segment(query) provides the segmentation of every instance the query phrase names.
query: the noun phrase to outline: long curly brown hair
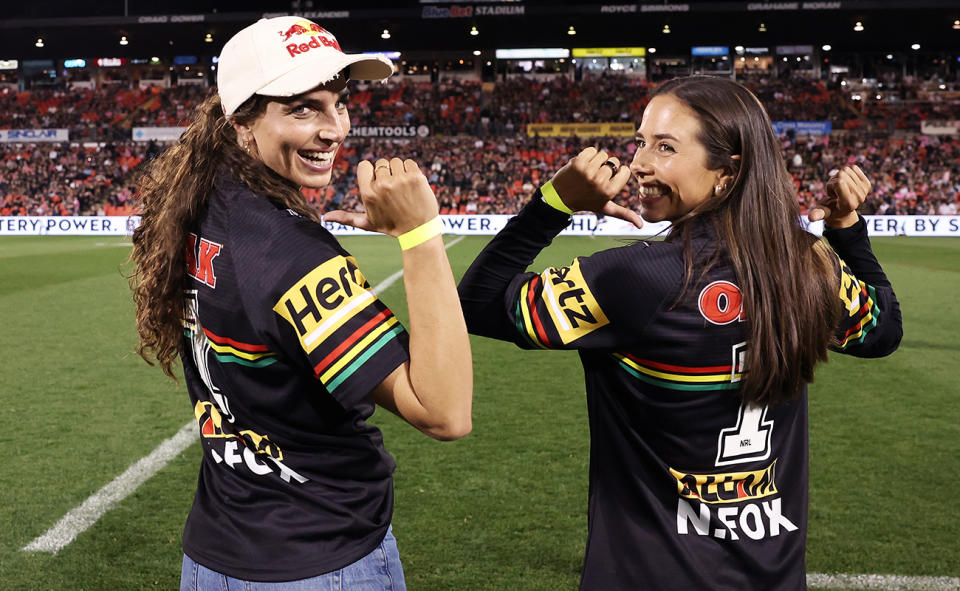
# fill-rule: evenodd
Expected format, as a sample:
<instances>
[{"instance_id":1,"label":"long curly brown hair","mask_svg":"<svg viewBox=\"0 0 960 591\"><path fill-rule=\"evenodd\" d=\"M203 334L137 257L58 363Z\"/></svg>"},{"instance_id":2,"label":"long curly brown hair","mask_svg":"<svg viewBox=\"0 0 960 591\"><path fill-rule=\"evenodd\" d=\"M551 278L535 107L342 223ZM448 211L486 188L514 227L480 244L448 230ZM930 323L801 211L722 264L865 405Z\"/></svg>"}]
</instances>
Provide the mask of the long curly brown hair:
<instances>
[{"instance_id":1,"label":"long curly brown hair","mask_svg":"<svg viewBox=\"0 0 960 591\"><path fill-rule=\"evenodd\" d=\"M169 377L174 378L172 364L180 353L186 281L186 254L188 233L204 212L217 175L225 171L253 191L281 207L290 209L316 221L320 218L294 184L248 154L240 147L233 123L248 125L263 114L270 99L256 94L238 108L229 119L224 116L219 97L215 92L196 108L192 121L178 142L149 164L139 180L139 200L142 212L140 225L133 233L133 248L130 258L135 267L129 278L136 309L136 320L139 337L137 353L153 366L154 359Z\"/></svg>"}]
</instances>

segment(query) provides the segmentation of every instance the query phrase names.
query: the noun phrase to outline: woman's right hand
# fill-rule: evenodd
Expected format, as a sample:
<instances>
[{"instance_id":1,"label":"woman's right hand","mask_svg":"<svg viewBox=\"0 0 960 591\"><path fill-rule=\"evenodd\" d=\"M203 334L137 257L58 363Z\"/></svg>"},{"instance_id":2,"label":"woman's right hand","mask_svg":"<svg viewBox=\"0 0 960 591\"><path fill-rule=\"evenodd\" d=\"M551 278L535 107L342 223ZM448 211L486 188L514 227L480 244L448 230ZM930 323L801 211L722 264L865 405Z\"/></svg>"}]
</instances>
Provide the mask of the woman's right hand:
<instances>
[{"instance_id":1,"label":"woman's right hand","mask_svg":"<svg viewBox=\"0 0 960 591\"><path fill-rule=\"evenodd\" d=\"M551 179L551 183L565 205L574 211L589 211L622 219L641 228L643 222L637 213L615 203L611 200L622 191L630 177L629 167L620 165L619 159L593 147L587 147L560 169Z\"/></svg>"},{"instance_id":2,"label":"woman's right hand","mask_svg":"<svg viewBox=\"0 0 960 591\"><path fill-rule=\"evenodd\" d=\"M439 214L437 199L415 160L394 158L389 161L382 159L377 160L375 165L368 161L359 162L357 169L357 177L360 196L365 208L365 213L356 213L337 210L324 214L325 220L397 237L429 221Z\"/></svg>"}]
</instances>

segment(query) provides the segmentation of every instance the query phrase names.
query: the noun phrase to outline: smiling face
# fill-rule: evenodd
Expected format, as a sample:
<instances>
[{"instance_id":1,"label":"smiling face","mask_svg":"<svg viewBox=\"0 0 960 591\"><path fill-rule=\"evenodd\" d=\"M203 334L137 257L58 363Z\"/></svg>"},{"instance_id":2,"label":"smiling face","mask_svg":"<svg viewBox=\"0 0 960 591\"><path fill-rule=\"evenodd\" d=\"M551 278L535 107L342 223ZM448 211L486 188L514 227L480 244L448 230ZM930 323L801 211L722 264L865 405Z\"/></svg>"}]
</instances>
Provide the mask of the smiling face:
<instances>
[{"instance_id":1,"label":"smiling face","mask_svg":"<svg viewBox=\"0 0 960 591\"><path fill-rule=\"evenodd\" d=\"M651 222L676 220L713 196L716 185L726 186L732 178L721 169L708 169L707 164L707 150L698 138L701 128L698 117L692 109L673 95L663 94L653 98L645 109L636 137L637 150L629 168L640 183L641 217Z\"/></svg>"},{"instance_id":2,"label":"smiling face","mask_svg":"<svg viewBox=\"0 0 960 591\"><path fill-rule=\"evenodd\" d=\"M236 125L241 145L248 145L252 156L260 159L272 170L300 186L313 187L325 187L331 180L334 157L349 131L350 125L347 104L346 77L342 75L308 92L289 99L271 100L262 115L248 125Z\"/></svg>"}]
</instances>

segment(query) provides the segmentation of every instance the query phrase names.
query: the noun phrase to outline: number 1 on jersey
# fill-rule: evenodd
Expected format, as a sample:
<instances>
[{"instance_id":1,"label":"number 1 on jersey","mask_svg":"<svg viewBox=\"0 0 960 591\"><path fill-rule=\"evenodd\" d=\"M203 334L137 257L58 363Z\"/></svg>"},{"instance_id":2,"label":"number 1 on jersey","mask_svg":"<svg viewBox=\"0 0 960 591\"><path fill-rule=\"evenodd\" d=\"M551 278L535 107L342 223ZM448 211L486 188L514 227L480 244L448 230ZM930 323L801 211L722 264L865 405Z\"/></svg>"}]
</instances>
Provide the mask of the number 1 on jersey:
<instances>
[{"instance_id":1,"label":"number 1 on jersey","mask_svg":"<svg viewBox=\"0 0 960 591\"><path fill-rule=\"evenodd\" d=\"M722 429L718 439L718 452L715 464L718 466L749 462L768 458L770 454L773 422L764 420L768 407L742 403L740 407L735 427ZM743 373L746 343L742 342L732 346L732 382L740 378L733 377Z\"/></svg>"}]
</instances>

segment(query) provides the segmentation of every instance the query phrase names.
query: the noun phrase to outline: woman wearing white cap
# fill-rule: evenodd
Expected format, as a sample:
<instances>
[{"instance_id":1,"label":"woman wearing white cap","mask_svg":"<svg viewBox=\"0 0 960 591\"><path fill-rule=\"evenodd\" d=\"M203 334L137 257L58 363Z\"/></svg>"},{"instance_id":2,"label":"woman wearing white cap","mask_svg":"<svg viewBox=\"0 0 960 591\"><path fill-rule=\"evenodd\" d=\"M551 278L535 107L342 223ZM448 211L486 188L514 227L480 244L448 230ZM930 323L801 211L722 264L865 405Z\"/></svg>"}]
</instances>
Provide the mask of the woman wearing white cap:
<instances>
[{"instance_id":1,"label":"woman wearing white cap","mask_svg":"<svg viewBox=\"0 0 960 591\"><path fill-rule=\"evenodd\" d=\"M172 376L172 363L179 354L204 451L194 503L184 530L181 589L388 589L405 589L395 541L391 533L393 460L384 449L380 431L366 422L376 403L396 413L423 432L438 439L458 439L471 429L472 372L468 338L440 234L437 202L416 162L396 159L360 163L356 174L366 214L330 213L328 218L399 237L411 326L408 334L373 292L355 261L324 228L299 191L302 186L321 187L330 182L333 160L350 127L345 100L347 79L384 79L393 72L389 61L378 56L344 54L332 34L299 16L261 20L239 32L225 46L219 60L218 93L205 102L179 142L154 162L141 183L142 221L134 236L132 288L137 309L140 354Z\"/></svg>"}]
</instances>

